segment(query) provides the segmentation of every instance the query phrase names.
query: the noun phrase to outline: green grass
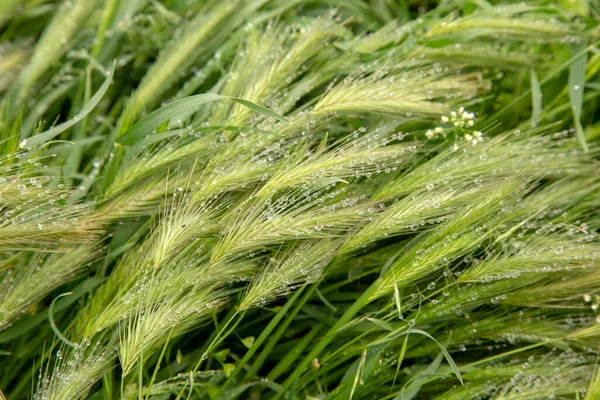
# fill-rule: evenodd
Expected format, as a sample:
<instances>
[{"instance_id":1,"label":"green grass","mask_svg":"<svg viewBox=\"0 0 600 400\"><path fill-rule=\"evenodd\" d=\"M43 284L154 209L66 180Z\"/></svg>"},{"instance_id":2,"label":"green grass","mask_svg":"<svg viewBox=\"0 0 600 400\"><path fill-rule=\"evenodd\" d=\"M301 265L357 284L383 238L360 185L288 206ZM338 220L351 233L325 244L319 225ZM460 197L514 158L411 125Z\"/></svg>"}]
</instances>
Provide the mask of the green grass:
<instances>
[{"instance_id":1,"label":"green grass","mask_svg":"<svg viewBox=\"0 0 600 400\"><path fill-rule=\"evenodd\" d=\"M600 213L600 117L598 110L600 67L599 0L552 1L276 0L4 0L0 12L0 398L52 400L281 399L474 399L600 399Z\"/></svg>"}]
</instances>

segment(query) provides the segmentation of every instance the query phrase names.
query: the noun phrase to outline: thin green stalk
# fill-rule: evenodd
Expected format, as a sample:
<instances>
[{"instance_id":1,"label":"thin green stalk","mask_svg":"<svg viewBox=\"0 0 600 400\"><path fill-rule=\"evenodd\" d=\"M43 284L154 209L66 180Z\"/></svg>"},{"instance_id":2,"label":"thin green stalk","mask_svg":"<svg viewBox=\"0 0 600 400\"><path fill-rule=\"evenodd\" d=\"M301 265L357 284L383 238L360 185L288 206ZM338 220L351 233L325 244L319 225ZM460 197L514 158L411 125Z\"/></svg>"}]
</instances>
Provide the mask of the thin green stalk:
<instances>
[{"instance_id":1,"label":"thin green stalk","mask_svg":"<svg viewBox=\"0 0 600 400\"><path fill-rule=\"evenodd\" d=\"M173 332L172 328L160 354L151 379L149 384L148 385L148 389L144 400L148 400L152 389L153 384L156 378L156 376L160 368L160 365L165 354L167 348L170 341L171 336Z\"/></svg>"},{"instance_id":2,"label":"thin green stalk","mask_svg":"<svg viewBox=\"0 0 600 400\"><path fill-rule=\"evenodd\" d=\"M288 311L304 290L306 286L303 286L295 292L293 296L289 298L285 304L271 320L268 325L264 328L259 336L240 360L236 363L236 367L220 388L219 395L220 397L242 369L263 343L270 336L272 331L277 327L282 318L286 315Z\"/></svg>"},{"instance_id":3,"label":"thin green stalk","mask_svg":"<svg viewBox=\"0 0 600 400\"><path fill-rule=\"evenodd\" d=\"M207 359L211 351L217 346L227 337L228 337L241 321L243 318L245 312L243 311L236 310L233 314L221 328L217 333L214 339L210 343L206 350L202 354L200 359L197 363L192 372L196 372L199 368L203 361ZM239 317L229 330L224 334L223 333L228 327L231 323L239 314Z\"/></svg>"},{"instance_id":4,"label":"thin green stalk","mask_svg":"<svg viewBox=\"0 0 600 400\"><path fill-rule=\"evenodd\" d=\"M313 339L322 328L322 324L317 324L307 333L302 337L294 347L292 351L288 352L271 370L267 376L267 380L274 381L289 368L298 357L299 357L306 347Z\"/></svg>"},{"instance_id":5,"label":"thin green stalk","mask_svg":"<svg viewBox=\"0 0 600 400\"><path fill-rule=\"evenodd\" d=\"M111 24L116 11L120 1L126 1L124 0L108 0L105 2L104 9L102 15L102 19L98 27L96 35L96 39L93 47L91 53L92 57L97 58L102 50L104 44L106 39L106 31Z\"/></svg>"},{"instance_id":6,"label":"thin green stalk","mask_svg":"<svg viewBox=\"0 0 600 400\"><path fill-rule=\"evenodd\" d=\"M304 307L305 303L309 300L316 289L317 283L313 284L296 305L292 311L288 314L283 322L279 324L277 331L269 337L269 341L253 363L251 369L245 374L244 381L251 379L256 375L271 352L288 327L294 319L300 310Z\"/></svg>"},{"instance_id":7,"label":"thin green stalk","mask_svg":"<svg viewBox=\"0 0 600 400\"><path fill-rule=\"evenodd\" d=\"M368 304L371 297L377 290L382 282L382 278L379 278L369 286L363 293L345 312L321 339L308 355L303 358L303 359L285 381L282 385L282 390L276 395L275 400L280 399L297 379L302 375L312 360L316 358L335 337L339 329L348 323L364 306Z\"/></svg>"}]
</instances>

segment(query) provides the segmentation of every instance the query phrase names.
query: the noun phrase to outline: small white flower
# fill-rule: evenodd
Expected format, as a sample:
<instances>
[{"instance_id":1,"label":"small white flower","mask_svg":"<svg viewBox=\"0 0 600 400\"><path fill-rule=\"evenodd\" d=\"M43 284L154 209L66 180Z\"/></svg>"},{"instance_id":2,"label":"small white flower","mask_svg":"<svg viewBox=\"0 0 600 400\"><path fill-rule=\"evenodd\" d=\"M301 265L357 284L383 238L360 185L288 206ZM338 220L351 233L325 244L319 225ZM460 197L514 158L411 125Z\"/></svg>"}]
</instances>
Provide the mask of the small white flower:
<instances>
[{"instance_id":1,"label":"small white flower","mask_svg":"<svg viewBox=\"0 0 600 400\"><path fill-rule=\"evenodd\" d=\"M471 127L474 125L474 121L473 120L469 120L467 123L468 126Z\"/></svg>"},{"instance_id":2,"label":"small white flower","mask_svg":"<svg viewBox=\"0 0 600 400\"><path fill-rule=\"evenodd\" d=\"M437 133L441 133L443 132L443 128L441 127L436 127L434 131Z\"/></svg>"},{"instance_id":3,"label":"small white flower","mask_svg":"<svg viewBox=\"0 0 600 400\"><path fill-rule=\"evenodd\" d=\"M467 133L467 134L464 135L464 139L468 141L469 141L473 140L473 136L472 135Z\"/></svg>"},{"instance_id":4,"label":"small white flower","mask_svg":"<svg viewBox=\"0 0 600 400\"><path fill-rule=\"evenodd\" d=\"M449 122L449 118L446 116L442 116L441 119L441 121L445 123L448 122Z\"/></svg>"},{"instance_id":5,"label":"small white flower","mask_svg":"<svg viewBox=\"0 0 600 400\"><path fill-rule=\"evenodd\" d=\"M591 302L592 300L592 296L588 294L584 294L583 296L583 300L586 302Z\"/></svg>"},{"instance_id":6,"label":"small white flower","mask_svg":"<svg viewBox=\"0 0 600 400\"><path fill-rule=\"evenodd\" d=\"M427 130L425 134L428 139L433 139L435 137L435 133L431 130L429 130L431 129Z\"/></svg>"}]
</instances>

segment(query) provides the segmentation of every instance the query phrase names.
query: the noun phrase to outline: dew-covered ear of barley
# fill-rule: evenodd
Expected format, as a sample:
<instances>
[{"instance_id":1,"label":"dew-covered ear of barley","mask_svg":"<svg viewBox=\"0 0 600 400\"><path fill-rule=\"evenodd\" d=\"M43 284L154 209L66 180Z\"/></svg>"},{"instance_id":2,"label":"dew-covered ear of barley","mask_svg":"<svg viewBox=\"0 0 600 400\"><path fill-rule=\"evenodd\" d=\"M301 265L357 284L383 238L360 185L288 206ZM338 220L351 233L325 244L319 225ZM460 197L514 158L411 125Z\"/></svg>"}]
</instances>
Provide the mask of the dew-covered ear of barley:
<instances>
[{"instance_id":1,"label":"dew-covered ear of barley","mask_svg":"<svg viewBox=\"0 0 600 400\"><path fill-rule=\"evenodd\" d=\"M166 400L170 399L235 400L469 400L600 399L600 0L592 0L26 0L0 0L0 400Z\"/></svg>"}]
</instances>

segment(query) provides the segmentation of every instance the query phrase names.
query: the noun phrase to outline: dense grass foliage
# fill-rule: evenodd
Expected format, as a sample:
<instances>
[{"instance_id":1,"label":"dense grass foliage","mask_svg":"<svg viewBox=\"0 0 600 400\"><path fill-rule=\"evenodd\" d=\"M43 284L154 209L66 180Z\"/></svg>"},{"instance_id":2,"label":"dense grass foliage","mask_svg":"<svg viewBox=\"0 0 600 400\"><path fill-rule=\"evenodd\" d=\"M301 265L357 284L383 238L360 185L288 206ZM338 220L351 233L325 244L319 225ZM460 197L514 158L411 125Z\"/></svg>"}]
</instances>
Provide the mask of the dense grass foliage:
<instances>
[{"instance_id":1,"label":"dense grass foliage","mask_svg":"<svg viewBox=\"0 0 600 400\"><path fill-rule=\"evenodd\" d=\"M600 112L600 5L598 0L522 1L462 0L0 0L0 398L53 400L166 399L499 399L600 399L600 213Z\"/></svg>"}]
</instances>

